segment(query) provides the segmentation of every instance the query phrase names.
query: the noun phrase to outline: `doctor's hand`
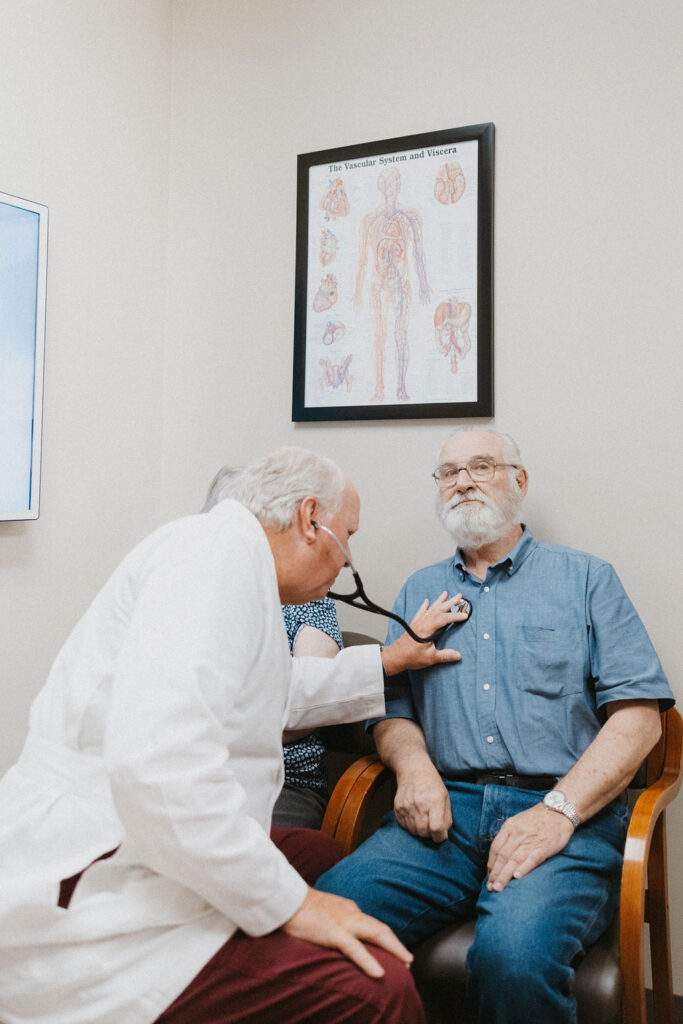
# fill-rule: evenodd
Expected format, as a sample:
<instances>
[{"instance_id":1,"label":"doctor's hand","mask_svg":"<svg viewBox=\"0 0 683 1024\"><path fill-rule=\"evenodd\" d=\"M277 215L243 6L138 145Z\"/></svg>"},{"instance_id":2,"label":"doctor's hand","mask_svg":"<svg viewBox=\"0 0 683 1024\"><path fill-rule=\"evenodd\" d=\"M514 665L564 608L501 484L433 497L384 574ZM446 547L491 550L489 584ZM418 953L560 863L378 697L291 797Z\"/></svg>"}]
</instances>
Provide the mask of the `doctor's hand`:
<instances>
[{"instance_id":1,"label":"doctor's hand","mask_svg":"<svg viewBox=\"0 0 683 1024\"><path fill-rule=\"evenodd\" d=\"M432 643L419 643L411 639L407 633L403 633L394 643L384 648L382 656L385 671L389 677L406 669L418 669L444 662L455 662L461 660L461 655L456 650L448 648L439 649ZM419 636L427 637L443 626L467 620L467 613L450 611L462 598L461 593L451 596L445 591L430 604L426 598L410 623L412 629Z\"/></svg>"},{"instance_id":2,"label":"doctor's hand","mask_svg":"<svg viewBox=\"0 0 683 1024\"><path fill-rule=\"evenodd\" d=\"M514 878L519 878L529 873L536 867L563 849L573 834L574 827L569 819L539 803L507 819L491 845L489 853L487 887L489 891L500 891Z\"/></svg>"},{"instance_id":3,"label":"doctor's hand","mask_svg":"<svg viewBox=\"0 0 683 1024\"><path fill-rule=\"evenodd\" d=\"M327 948L337 949L370 977L379 978L384 975L384 969L363 944L363 939L390 952L408 967L412 963L413 957L387 925L368 915L364 914L352 900L309 888L304 902L297 912L281 926L285 933L314 943Z\"/></svg>"}]
</instances>

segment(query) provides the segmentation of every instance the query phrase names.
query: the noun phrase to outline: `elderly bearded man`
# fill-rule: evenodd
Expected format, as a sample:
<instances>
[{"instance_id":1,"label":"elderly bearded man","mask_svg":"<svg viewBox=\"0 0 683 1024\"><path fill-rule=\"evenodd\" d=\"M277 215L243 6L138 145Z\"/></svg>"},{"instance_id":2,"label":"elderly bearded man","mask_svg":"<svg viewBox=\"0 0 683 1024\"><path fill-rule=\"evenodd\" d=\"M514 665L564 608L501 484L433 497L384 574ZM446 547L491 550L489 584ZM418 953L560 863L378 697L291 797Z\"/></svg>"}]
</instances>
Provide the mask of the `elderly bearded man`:
<instances>
[{"instance_id":1,"label":"elderly bearded man","mask_svg":"<svg viewBox=\"0 0 683 1024\"><path fill-rule=\"evenodd\" d=\"M396 772L398 786L393 813L354 854L331 869L317 883L321 889L353 898L364 911L384 920L409 947L441 927L477 912L477 929L467 966L481 1024L569 1024L576 1021L572 961L600 936L616 909L628 811L619 797L660 734L659 713L674 701L646 632L611 566L582 552L536 541L519 517L529 478L513 439L493 431L461 430L446 440L434 475L439 489L439 516L458 546L455 556L416 573L404 585L393 610L408 617L425 597L460 589L474 609L470 620L456 629L461 662L415 671L387 690L387 717L373 725L380 757ZM397 634L391 625L388 642Z\"/></svg>"},{"instance_id":2,"label":"elderly bearded man","mask_svg":"<svg viewBox=\"0 0 683 1024\"><path fill-rule=\"evenodd\" d=\"M406 964L413 958L385 925L364 915L347 900L314 891L269 837L270 814L282 784L282 730L384 714L383 674L460 656L404 637L390 647L353 648L332 659L291 659L280 605L323 598L345 562L337 544L316 525L326 523L345 544L358 525L359 496L336 465L302 449L288 447L245 468L232 495L209 512L167 524L142 542L120 565L72 632L32 708L28 738L18 763L0 783L0 1018L7 1024L202 1024L272 1021L419 1024L424 1016ZM414 620L425 637L441 624L458 620L445 596ZM296 829L292 861L311 860L321 833Z\"/></svg>"}]
</instances>

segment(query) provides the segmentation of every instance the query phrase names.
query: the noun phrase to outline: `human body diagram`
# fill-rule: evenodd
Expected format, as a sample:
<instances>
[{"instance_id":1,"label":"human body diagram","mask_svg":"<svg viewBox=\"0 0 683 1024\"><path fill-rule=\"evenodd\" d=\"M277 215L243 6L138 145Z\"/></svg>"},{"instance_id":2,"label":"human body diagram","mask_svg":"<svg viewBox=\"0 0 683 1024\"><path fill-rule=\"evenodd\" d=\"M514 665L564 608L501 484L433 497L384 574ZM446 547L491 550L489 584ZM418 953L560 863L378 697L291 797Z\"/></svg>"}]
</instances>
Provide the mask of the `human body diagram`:
<instances>
[{"instance_id":1,"label":"human body diagram","mask_svg":"<svg viewBox=\"0 0 683 1024\"><path fill-rule=\"evenodd\" d=\"M425 305L429 303L432 292L427 280L421 216L418 210L402 206L398 201L401 184L400 174L396 168L390 166L379 174L377 185L384 198L380 206L363 217L361 224L360 250L353 303L356 310L361 309L363 291L368 262L371 256L370 303L373 326L373 358L375 378L375 390L370 401L382 402L384 398L384 378L385 354L389 320L392 315L396 365L396 397L402 401L410 401L406 388L406 377L409 359L409 328L412 299L409 260L411 247L419 284L419 301Z\"/></svg>"}]
</instances>

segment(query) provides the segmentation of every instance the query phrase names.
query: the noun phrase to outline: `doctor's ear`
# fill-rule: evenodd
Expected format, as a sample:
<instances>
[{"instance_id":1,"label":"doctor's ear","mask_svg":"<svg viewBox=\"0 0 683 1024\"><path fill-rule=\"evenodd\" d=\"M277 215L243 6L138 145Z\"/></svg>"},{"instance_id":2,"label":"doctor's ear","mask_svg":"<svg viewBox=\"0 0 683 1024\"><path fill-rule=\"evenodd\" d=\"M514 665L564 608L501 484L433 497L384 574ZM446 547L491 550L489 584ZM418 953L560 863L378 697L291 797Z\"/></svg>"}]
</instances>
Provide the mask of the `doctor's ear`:
<instances>
[{"instance_id":1,"label":"doctor's ear","mask_svg":"<svg viewBox=\"0 0 683 1024\"><path fill-rule=\"evenodd\" d=\"M320 511L319 505L316 498L312 497L305 497L298 507L296 515L298 526L307 544L312 544L315 540L317 525L316 518Z\"/></svg>"}]
</instances>

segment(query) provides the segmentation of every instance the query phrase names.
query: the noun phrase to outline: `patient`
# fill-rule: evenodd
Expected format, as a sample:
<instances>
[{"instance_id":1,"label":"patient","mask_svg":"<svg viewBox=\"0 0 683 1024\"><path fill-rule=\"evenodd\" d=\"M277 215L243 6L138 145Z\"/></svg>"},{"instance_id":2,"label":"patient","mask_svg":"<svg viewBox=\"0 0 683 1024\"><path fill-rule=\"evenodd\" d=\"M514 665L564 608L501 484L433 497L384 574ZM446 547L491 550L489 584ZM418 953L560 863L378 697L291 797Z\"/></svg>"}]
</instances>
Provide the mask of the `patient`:
<instances>
[{"instance_id":1,"label":"patient","mask_svg":"<svg viewBox=\"0 0 683 1024\"><path fill-rule=\"evenodd\" d=\"M434 472L439 517L457 548L446 560L414 573L401 591L393 610L408 620L424 598L459 590L472 606L471 619L448 634L463 656L459 661L395 676L386 690L386 717L375 721L373 733L381 759L397 774L394 812L370 838L319 880L317 888L355 900L362 910L386 922L409 948L446 925L477 915L476 935L467 960L470 992L478 1003L478 1024L575 1024L577 1011L572 982L575 958L602 934L617 905L628 811L619 797L660 735L659 715L674 699L647 633L610 564L572 548L537 541L522 521L522 503L528 489L528 474L515 441L499 431L461 428L445 442ZM391 622L387 644L398 634Z\"/></svg>"},{"instance_id":2,"label":"patient","mask_svg":"<svg viewBox=\"0 0 683 1024\"><path fill-rule=\"evenodd\" d=\"M327 781L324 768L324 745L317 730L311 733L304 730L299 732L287 732L283 735L284 785L273 811L272 826L320 829L328 800ZM300 605L282 605L290 650L293 657L334 657L343 646L342 634L337 619L335 605L330 597ZM230 496L235 481L241 472L241 468L223 467L216 475L210 486L202 512L207 512L220 501Z\"/></svg>"}]
</instances>

